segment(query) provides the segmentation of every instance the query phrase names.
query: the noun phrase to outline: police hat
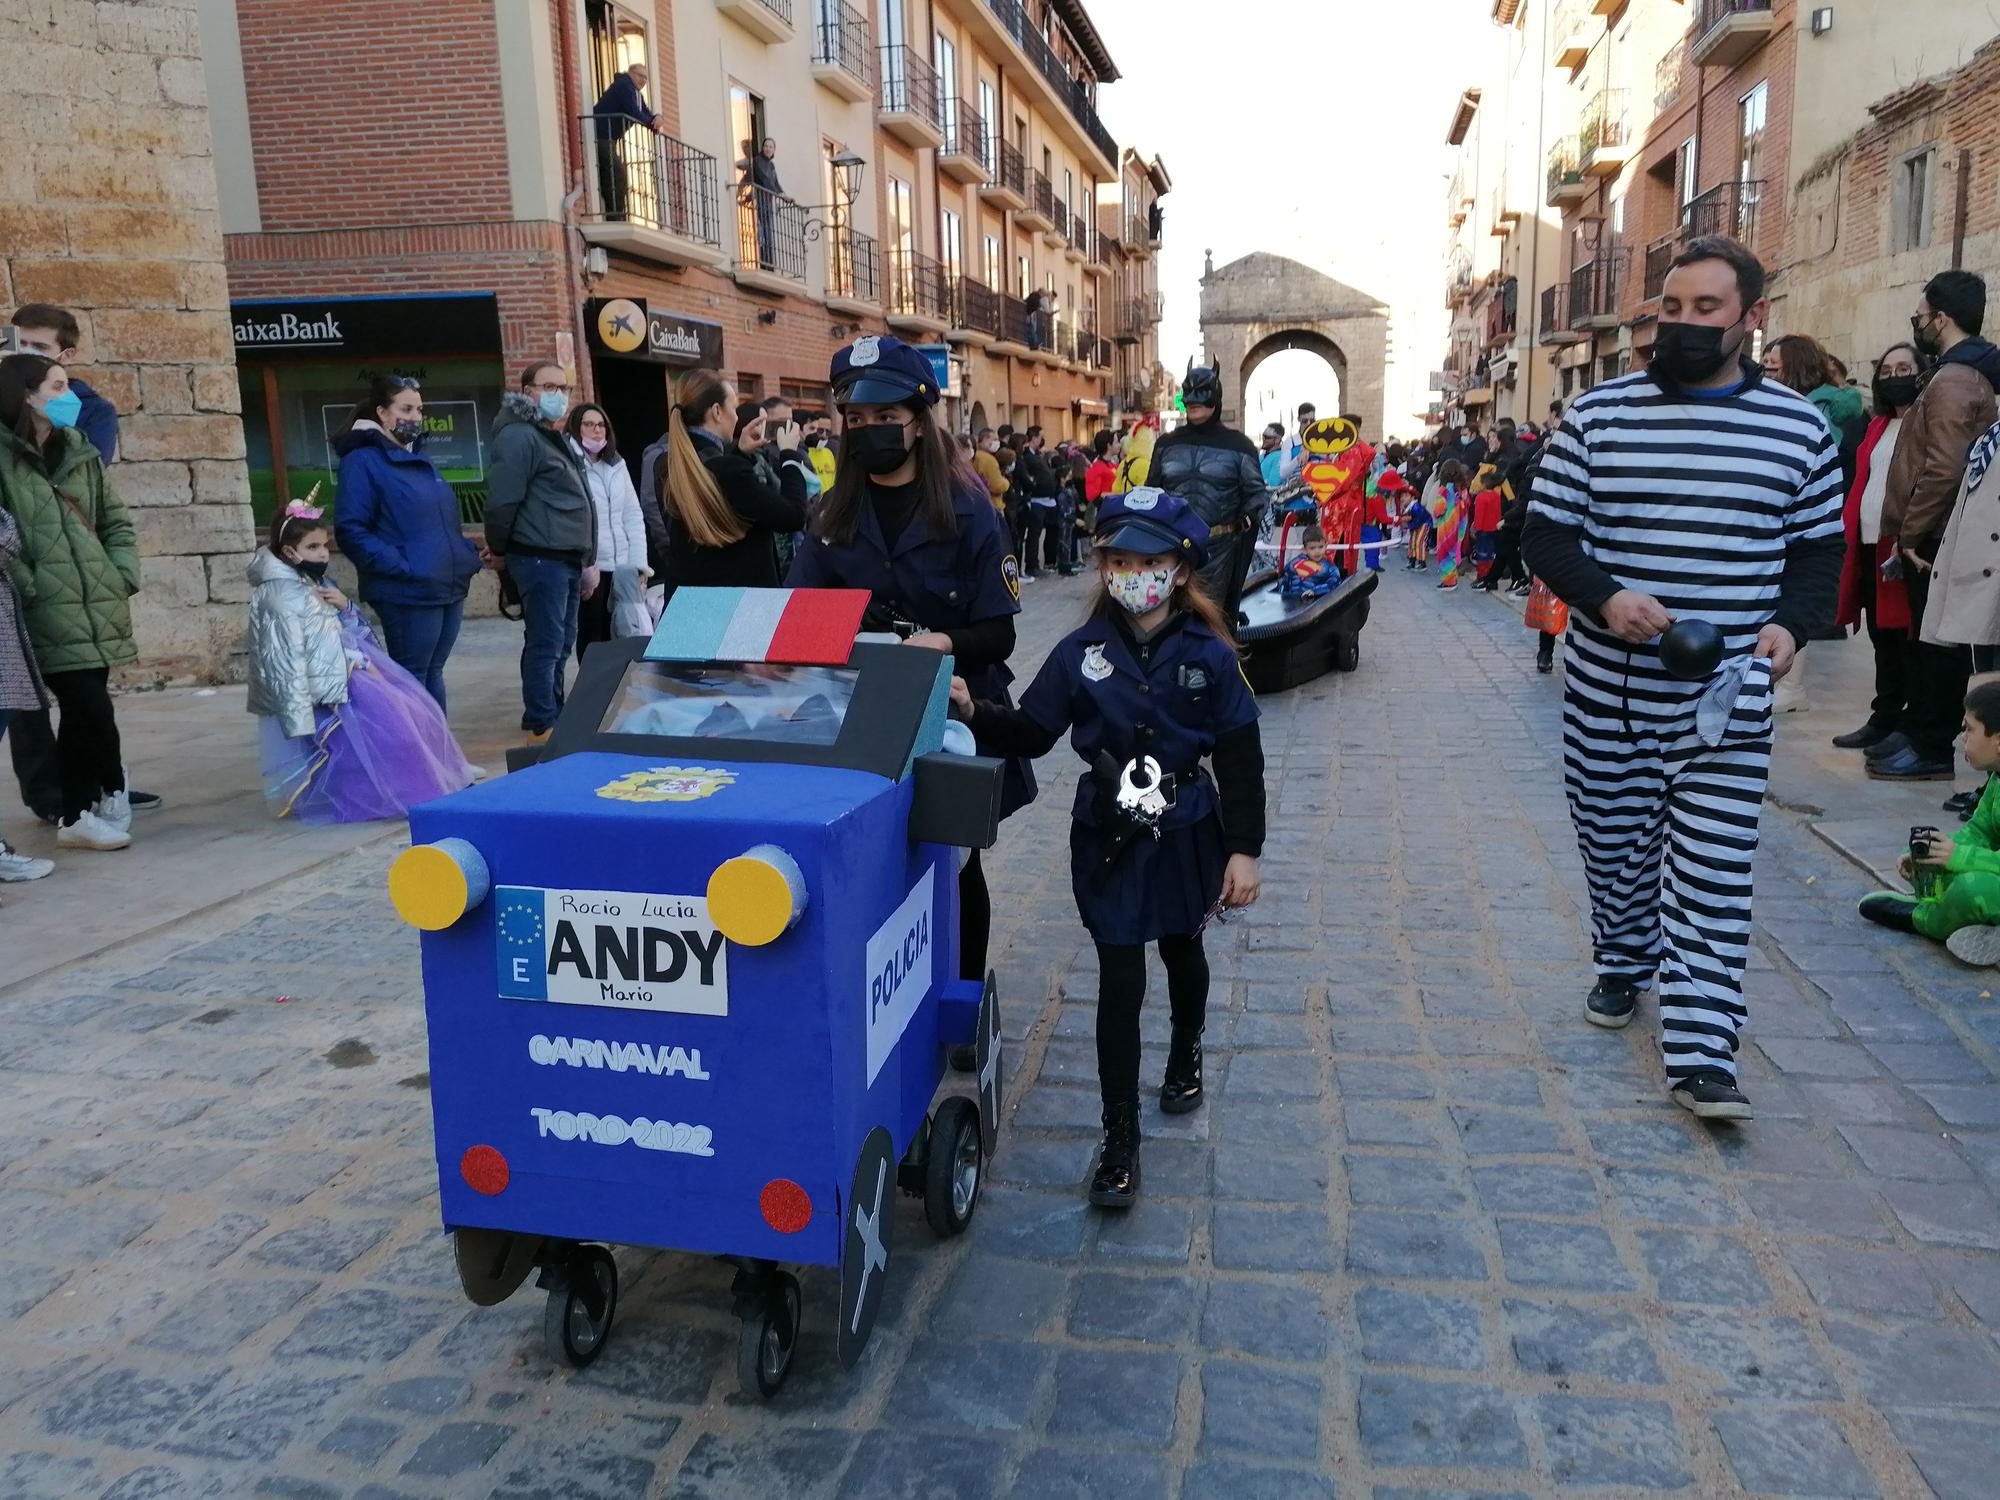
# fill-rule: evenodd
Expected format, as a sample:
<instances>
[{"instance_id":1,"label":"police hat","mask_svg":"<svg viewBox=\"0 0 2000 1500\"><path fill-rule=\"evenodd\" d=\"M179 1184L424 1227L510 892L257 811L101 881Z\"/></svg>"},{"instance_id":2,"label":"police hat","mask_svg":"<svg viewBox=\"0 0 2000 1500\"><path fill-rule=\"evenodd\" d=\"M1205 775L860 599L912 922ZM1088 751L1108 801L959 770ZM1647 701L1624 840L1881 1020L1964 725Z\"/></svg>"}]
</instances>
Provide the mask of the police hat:
<instances>
[{"instance_id":1,"label":"police hat","mask_svg":"<svg viewBox=\"0 0 2000 1500\"><path fill-rule=\"evenodd\" d=\"M885 405L915 401L934 407L940 396L931 362L920 352L891 335L866 335L839 349L832 360L829 381L836 404Z\"/></svg>"},{"instance_id":2,"label":"police hat","mask_svg":"<svg viewBox=\"0 0 2000 1500\"><path fill-rule=\"evenodd\" d=\"M1141 487L1119 494L1108 495L1100 502L1094 540L1099 548L1121 550L1143 555L1175 554L1199 569L1207 561L1208 526L1185 501L1156 487Z\"/></svg>"}]
</instances>

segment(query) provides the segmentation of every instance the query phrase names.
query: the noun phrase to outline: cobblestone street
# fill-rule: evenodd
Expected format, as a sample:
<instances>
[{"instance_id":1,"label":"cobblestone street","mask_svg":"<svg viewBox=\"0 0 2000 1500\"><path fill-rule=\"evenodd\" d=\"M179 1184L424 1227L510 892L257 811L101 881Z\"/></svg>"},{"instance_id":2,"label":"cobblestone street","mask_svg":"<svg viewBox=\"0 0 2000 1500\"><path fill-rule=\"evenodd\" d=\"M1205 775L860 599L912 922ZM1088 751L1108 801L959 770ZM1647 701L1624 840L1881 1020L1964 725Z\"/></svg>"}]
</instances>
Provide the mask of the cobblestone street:
<instances>
[{"instance_id":1,"label":"cobblestone street","mask_svg":"<svg viewBox=\"0 0 2000 1500\"><path fill-rule=\"evenodd\" d=\"M685 1256L621 1249L622 1297L610 1347L581 1374L550 1364L533 1286L492 1310L465 1302L437 1218L416 939L387 905L387 838L167 932L0 990L0 1498L154 1500L267 1494L293 1500L1028 1497L1038 1500L1495 1500L1576 1493L1991 1498L2000 1466L2000 1003L1939 950L1860 927L1852 903L1871 882L1788 810L1767 809L1743 1076L1758 1119L1741 1129L1703 1127L1665 1099L1650 1001L1622 1034L1583 1024L1590 961L1558 765L1559 678L1537 678L1518 613L1396 569L1384 580L1358 672L1263 701L1274 824L1259 906L1211 932L1210 1102L1173 1120L1148 1107L1141 1207L1107 1219L1081 1200L1096 1132L1093 957L1068 892L1069 751L1044 762L1042 795L989 856L1012 1095L991 1182L968 1235L940 1245L904 1199L881 1323L862 1365L843 1375L832 1354L832 1278L807 1277L806 1333L790 1385L768 1405L737 1396L727 1268ZM1079 584L1030 588L1017 669L1024 680L1082 606ZM1146 1078L1160 1072L1167 1007L1155 972Z\"/></svg>"}]
</instances>

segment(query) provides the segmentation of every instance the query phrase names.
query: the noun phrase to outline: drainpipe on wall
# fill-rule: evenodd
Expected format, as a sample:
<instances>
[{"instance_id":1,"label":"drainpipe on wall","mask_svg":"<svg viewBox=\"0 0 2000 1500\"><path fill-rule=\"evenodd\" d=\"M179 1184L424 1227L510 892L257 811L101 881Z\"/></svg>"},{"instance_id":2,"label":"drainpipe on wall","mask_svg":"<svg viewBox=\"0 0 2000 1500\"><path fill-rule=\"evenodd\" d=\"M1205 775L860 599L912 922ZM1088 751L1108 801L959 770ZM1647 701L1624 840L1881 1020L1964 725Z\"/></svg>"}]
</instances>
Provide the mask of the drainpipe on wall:
<instances>
[{"instance_id":1,"label":"drainpipe on wall","mask_svg":"<svg viewBox=\"0 0 2000 1500\"><path fill-rule=\"evenodd\" d=\"M576 137L582 112L577 72L573 0L558 0L556 21L560 79L562 122L560 134L565 181L570 185L560 204L564 265L563 285L570 308L570 320L579 396L593 400L594 392L586 351L588 346L583 312L583 279L576 211L585 187L579 159L580 144Z\"/></svg>"}]
</instances>

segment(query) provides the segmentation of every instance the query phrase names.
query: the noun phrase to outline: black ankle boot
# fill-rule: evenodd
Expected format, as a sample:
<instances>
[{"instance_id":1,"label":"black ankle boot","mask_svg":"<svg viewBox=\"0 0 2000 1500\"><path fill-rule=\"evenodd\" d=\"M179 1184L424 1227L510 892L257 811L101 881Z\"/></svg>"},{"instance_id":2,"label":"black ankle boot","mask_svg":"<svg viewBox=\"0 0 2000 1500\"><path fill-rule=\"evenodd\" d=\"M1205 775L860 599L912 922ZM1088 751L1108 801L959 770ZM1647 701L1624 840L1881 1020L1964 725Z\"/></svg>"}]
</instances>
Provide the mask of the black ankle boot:
<instances>
[{"instance_id":1,"label":"black ankle boot","mask_svg":"<svg viewBox=\"0 0 2000 1500\"><path fill-rule=\"evenodd\" d=\"M1201 1030L1176 1028L1172 1032L1169 1054L1160 1095L1160 1109L1167 1114L1188 1113L1199 1107L1203 1101Z\"/></svg>"},{"instance_id":2,"label":"black ankle boot","mask_svg":"<svg viewBox=\"0 0 2000 1500\"><path fill-rule=\"evenodd\" d=\"M1102 1115L1104 1132L1097 1166L1091 1181L1088 1197L1091 1204L1107 1208L1127 1209L1136 1201L1140 1182L1138 1105L1136 1099L1115 1105L1105 1104Z\"/></svg>"}]
</instances>

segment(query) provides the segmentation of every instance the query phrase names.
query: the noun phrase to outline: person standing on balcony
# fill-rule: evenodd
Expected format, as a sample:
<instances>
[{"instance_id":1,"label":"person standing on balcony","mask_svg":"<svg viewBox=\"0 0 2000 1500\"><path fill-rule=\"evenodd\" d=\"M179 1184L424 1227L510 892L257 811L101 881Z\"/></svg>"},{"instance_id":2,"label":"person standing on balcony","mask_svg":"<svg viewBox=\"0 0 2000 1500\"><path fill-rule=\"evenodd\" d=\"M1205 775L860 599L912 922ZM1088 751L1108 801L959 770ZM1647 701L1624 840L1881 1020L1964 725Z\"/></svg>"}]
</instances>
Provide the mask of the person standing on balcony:
<instances>
[{"instance_id":1,"label":"person standing on balcony","mask_svg":"<svg viewBox=\"0 0 2000 1500\"><path fill-rule=\"evenodd\" d=\"M1047 324L1053 305L1053 297L1051 293L1039 288L1030 292L1023 301L1027 329L1028 345L1031 350L1040 350L1049 342Z\"/></svg>"},{"instance_id":2,"label":"person standing on balcony","mask_svg":"<svg viewBox=\"0 0 2000 1500\"><path fill-rule=\"evenodd\" d=\"M745 156L736 163L739 173L740 202L750 206L755 218L757 249L760 269L768 271L775 269L775 247L774 243L775 205L782 198L783 190L775 164L776 138L764 137L760 148L752 149L752 141L744 141Z\"/></svg>"},{"instance_id":3,"label":"person standing on balcony","mask_svg":"<svg viewBox=\"0 0 2000 1500\"><path fill-rule=\"evenodd\" d=\"M648 106L643 95L650 77L645 63L636 63L613 79L593 108L598 153L603 215L608 219L624 219L627 213L629 173L637 154L643 171L647 158L626 145L625 136L637 124L657 134L663 128L657 116Z\"/></svg>"},{"instance_id":4,"label":"person standing on balcony","mask_svg":"<svg viewBox=\"0 0 2000 1500\"><path fill-rule=\"evenodd\" d=\"M1985 281L1969 271L1952 270L1935 275L1924 289L1911 322L1918 351L1936 361L1905 418L1888 474L1880 534L1897 538L1912 619L1920 628L1912 632L1906 678L1910 699L1900 729L1904 744L1888 739L1869 750L1868 776L1883 780L1952 780L1955 773L1953 742L1961 725L1964 694L1973 659L1966 645L1941 641L1926 613L1930 597L1941 576L1935 571L1955 510L1972 445L1996 419L1996 387L2000 387L2000 350L1982 337L1986 297Z\"/></svg>"}]
</instances>

